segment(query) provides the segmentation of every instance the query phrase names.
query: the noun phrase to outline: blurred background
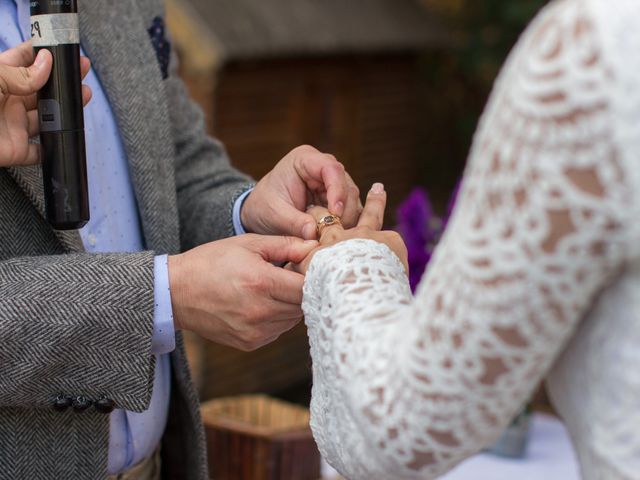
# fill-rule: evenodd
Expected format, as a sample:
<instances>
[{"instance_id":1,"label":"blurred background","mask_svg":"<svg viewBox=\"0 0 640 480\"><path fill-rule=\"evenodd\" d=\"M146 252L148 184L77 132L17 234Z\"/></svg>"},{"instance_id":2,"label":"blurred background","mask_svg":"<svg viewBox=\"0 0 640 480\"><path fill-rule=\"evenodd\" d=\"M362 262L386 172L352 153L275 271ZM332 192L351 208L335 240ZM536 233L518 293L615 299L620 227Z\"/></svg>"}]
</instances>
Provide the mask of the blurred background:
<instances>
[{"instance_id":1,"label":"blurred background","mask_svg":"<svg viewBox=\"0 0 640 480\"><path fill-rule=\"evenodd\" d=\"M167 18L181 62L180 71L192 95L206 112L209 132L224 142L235 166L259 179L282 157L298 144L309 144L339 157L364 193L374 181L383 181L390 195L386 222L389 227L396 225L395 210L417 186L427 189L436 214L442 214L464 167L474 129L500 67L517 38L534 14L545 4L545 0L168 0ZM189 337L188 348L202 400L257 391L305 405L309 401L311 378L306 332L302 324L270 346L253 353L242 353Z\"/></svg>"}]
</instances>

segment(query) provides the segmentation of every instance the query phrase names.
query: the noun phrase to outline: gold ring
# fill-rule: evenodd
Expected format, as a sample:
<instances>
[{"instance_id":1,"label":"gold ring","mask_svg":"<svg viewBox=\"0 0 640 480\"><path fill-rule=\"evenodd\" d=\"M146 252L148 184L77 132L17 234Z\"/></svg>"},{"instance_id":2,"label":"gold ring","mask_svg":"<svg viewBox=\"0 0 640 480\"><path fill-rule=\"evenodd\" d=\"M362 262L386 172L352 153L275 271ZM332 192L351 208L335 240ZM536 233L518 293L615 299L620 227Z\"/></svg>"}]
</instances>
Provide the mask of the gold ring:
<instances>
[{"instance_id":1,"label":"gold ring","mask_svg":"<svg viewBox=\"0 0 640 480\"><path fill-rule=\"evenodd\" d=\"M339 216L331 214L329 214L320 219L317 223L318 236L321 236L323 231L324 227L336 225L341 225L341 221Z\"/></svg>"}]
</instances>

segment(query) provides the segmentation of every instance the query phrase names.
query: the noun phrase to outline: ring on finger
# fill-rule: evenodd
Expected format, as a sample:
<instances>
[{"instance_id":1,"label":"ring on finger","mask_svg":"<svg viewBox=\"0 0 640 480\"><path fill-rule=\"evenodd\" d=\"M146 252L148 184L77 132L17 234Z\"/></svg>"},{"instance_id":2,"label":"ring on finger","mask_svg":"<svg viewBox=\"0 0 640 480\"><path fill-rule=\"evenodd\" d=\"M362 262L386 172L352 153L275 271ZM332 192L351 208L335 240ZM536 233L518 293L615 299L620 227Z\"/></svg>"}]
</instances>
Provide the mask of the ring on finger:
<instances>
[{"instance_id":1,"label":"ring on finger","mask_svg":"<svg viewBox=\"0 0 640 480\"><path fill-rule=\"evenodd\" d=\"M323 231L325 227L337 225L342 225L341 222L340 217L336 215L330 214L321 218L317 223L317 227L318 235L321 236Z\"/></svg>"}]
</instances>

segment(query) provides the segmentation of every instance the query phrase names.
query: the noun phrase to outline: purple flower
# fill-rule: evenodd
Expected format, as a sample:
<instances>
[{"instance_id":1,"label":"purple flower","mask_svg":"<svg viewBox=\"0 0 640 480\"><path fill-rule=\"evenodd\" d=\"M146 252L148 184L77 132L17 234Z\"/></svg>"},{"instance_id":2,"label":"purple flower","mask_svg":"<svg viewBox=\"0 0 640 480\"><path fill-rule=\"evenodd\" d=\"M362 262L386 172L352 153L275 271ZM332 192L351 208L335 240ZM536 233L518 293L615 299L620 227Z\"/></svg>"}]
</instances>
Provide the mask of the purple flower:
<instances>
[{"instance_id":1,"label":"purple flower","mask_svg":"<svg viewBox=\"0 0 640 480\"><path fill-rule=\"evenodd\" d=\"M427 192L422 188L418 187L413 190L405 201L399 207L397 211L398 224L396 228L405 241L408 251L408 256L411 288L413 292L421 278L430 259L432 251L429 246L435 244L440 233L441 220L434 214Z\"/></svg>"},{"instance_id":2,"label":"purple flower","mask_svg":"<svg viewBox=\"0 0 640 480\"><path fill-rule=\"evenodd\" d=\"M395 228L405 241L408 251L409 275L411 288L414 292L421 279L453 209L459 188L459 183L454 190L446 212L444 221L434 213L427 191L420 187L414 188L405 201L398 207L397 214L398 224Z\"/></svg>"}]
</instances>

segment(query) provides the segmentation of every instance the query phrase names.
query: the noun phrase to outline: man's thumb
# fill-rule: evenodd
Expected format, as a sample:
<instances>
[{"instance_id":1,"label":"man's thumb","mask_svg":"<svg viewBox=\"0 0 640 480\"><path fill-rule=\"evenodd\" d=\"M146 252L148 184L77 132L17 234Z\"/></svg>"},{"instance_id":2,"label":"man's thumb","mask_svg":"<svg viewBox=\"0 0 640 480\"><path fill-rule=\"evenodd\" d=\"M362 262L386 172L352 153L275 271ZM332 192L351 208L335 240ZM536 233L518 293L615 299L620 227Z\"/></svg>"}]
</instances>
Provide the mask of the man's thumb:
<instances>
[{"instance_id":1,"label":"man's thumb","mask_svg":"<svg viewBox=\"0 0 640 480\"><path fill-rule=\"evenodd\" d=\"M0 64L0 98L10 95L16 95L23 96L30 95L38 91L46 82L50 74L52 66L52 54L47 50L43 49L38 54L33 65L26 67L16 67Z\"/></svg>"},{"instance_id":2,"label":"man's thumb","mask_svg":"<svg viewBox=\"0 0 640 480\"><path fill-rule=\"evenodd\" d=\"M276 236L259 236L255 242L252 242L251 248L257 253L261 255L264 260L273 263L289 263L287 262L299 263L303 261L313 250L319 246L319 242L312 240L304 240L296 237Z\"/></svg>"}]
</instances>

